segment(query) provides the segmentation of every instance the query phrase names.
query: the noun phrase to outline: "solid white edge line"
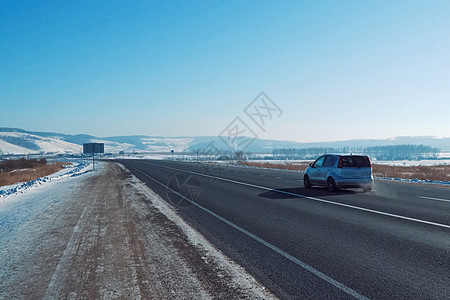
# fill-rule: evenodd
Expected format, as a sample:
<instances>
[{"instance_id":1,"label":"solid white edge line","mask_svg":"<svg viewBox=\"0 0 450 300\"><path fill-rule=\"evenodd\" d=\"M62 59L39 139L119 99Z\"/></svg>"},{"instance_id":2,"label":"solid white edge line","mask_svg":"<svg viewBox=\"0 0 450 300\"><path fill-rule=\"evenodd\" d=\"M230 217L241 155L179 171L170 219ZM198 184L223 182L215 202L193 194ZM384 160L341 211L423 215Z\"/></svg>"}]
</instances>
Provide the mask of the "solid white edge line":
<instances>
[{"instance_id":1,"label":"solid white edge line","mask_svg":"<svg viewBox=\"0 0 450 300\"><path fill-rule=\"evenodd\" d=\"M130 167L148 178L153 181L170 190L187 201L191 203L200 209L215 217L230 226L260 243L281 255L287 259L332 285L349 295L353 296L354 298L364 300L370 299L343 284L336 280L328 276L316 269L275 246L272 244L253 234L239 226L208 209L184 196L145 173L134 167L128 166Z\"/></svg>"},{"instance_id":2,"label":"solid white edge line","mask_svg":"<svg viewBox=\"0 0 450 300\"><path fill-rule=\"evenodd\" d=\"M174 170L188 173L195 174L200 176L207 177L229 182L261 189L285 194L299 197L316 201L335 205L354 209L377 214L396 218L415 222L445 228L450 229L450 225L433 222L399 215L356 206L348 204L340 203L314 197L298 194L292 193L285 191L270 188L238 181L204 174L196 172L190 171L164 166L143 161L142 163L147 164L155 165L160 167Z\"/></svg>"},{"instance_id":3,"label":"solid white edge line","mask_svg":"<svg viewBox=\"0 0 450 300\"><path fill-rule=\"evenodd\" d=\"M446 202L450 202L450 200L446 199L437 198L424 196L418 196L418 198L433 200L438 201Z\"/></svg>"}]
</instances>

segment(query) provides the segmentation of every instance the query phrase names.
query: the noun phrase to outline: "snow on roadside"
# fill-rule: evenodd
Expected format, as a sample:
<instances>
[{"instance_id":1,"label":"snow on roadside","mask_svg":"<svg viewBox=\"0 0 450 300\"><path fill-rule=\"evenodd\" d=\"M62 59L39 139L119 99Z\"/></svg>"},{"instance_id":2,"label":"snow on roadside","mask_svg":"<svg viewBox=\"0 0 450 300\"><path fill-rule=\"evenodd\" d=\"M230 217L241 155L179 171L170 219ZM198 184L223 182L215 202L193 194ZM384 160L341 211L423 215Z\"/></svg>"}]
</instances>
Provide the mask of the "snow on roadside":
<instances>
[{"instance_id":1,"label":"snow on roadside","mask_svg":"<svg viewBox=\"0 0 450 300\"><path fill-rule=\"evenodd\" d=\"M430 160L395 160L391 161L377 160L372 160L372 164L377 164L393 166L404 166L408 167L413 166L431 166L442 165L446 165L450 164L450 159L437 159L433 160L429 159Z\"/></svg>"},{"instance_id":2,"label":"snow on roadside","mask_svg":"<svg viewBox=\"0 0 450 300\"><path fill-rule=\"evenodd\" d=\"M395 177L397 178L387 177L382 177L374 176L374 179L379 180L392 181L396 182L415 183L431 184L442 185L446 185L450 186L450 181L446 181L428 180L421 180L416 178L412 179L407 179L401 178Z\"/></svg>"},{"instance_id":3,"label":"snow on roadside","mask_svg":"<svg viewBox=\"0 0 450 300\"><path fill-rule=\"evenodd\" d=\"M79 165L72 168L65 173L53 176L51 180L46 182L44 186L37 188L29 188L21 192L9 194L7 201L0 202L0 299L11 299L11 297L3 297L10 292L4 286L21 273L35 272L37 266L33 263L22 263L37 251L49 245L57 245L58 237L52 229L62 227L67 217L63 212L73 200L73 193L83 186L85 179L99 173L97 172L85 172L84 167ZM31 292L27 298L33 298ZM41 221L36 221L41 216ZM100 164L100 172L101 172L102 164ZM33 290L27 285L27 289ZM41 269L37 274L41 274ZM39 281L31 279L31 281Z\"/></svg>"},{"instance_id":4,"label":"snow on roadside","mask_svg":"<svg viewBox=\"0 0 450 300\"><path fill-rule=\"evenodd\" d=\"M0 205L5 202L8 197L15 194L23 193L30 189L36 188L40 186L49 182L61 180L65 178L78 176L89 171L92 167L92 163L82 160L77 161L73 161L72 165L68 165L63 169L59 171L48 176L38 178L34 180L1 187L0 188Z\"/></svg>"}]
</instances>

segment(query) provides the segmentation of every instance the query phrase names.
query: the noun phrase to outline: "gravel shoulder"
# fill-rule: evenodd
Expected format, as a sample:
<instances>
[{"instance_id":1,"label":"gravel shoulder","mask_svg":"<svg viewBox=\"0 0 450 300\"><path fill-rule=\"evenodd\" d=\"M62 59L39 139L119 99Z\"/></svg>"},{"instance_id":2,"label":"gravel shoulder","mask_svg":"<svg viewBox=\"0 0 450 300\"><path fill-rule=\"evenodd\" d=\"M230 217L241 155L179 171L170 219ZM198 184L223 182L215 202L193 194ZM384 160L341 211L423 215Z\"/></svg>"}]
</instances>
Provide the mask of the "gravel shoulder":
<instances>
[{"instance_id":1,"label":"gravel shoulder","mask_svg":"<svg viewBox=\"0 0 450 300\"><path fill-rule=\"evenodd\" d=\"M103 163L99 172L68 179L59 183L58 187L35 192L10 207L0 207L0 226L4 227L0 236L0 299L68 299L216 299L266 299L275 298L240 266L231 261L181 218L171 207L124 168L114 163ZM22 216L19 223L16 216ZM35 205L44 201L45 205ZM27 210L32 212L24 215Z\"/></svg>"}]
</instances>

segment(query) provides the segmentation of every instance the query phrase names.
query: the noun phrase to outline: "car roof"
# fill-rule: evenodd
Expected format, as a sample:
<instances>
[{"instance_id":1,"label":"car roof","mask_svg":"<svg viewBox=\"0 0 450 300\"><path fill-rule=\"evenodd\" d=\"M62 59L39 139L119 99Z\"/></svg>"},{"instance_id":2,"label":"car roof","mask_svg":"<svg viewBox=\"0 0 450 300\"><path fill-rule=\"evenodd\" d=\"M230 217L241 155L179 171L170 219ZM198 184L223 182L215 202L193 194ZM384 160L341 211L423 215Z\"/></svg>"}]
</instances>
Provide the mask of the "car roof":
<instances>
[{"instance_id":1,"label":"car roof","mask_svg":"<svg viewBox=\"0 0 450 300\"><path fill-rule=\"evenodd\" d=\"M335 154L324 154L319 157L326 156L342 157L369 157L366 155L352 155L354 154L349 155Z\"/></svg>"}]
</instances>

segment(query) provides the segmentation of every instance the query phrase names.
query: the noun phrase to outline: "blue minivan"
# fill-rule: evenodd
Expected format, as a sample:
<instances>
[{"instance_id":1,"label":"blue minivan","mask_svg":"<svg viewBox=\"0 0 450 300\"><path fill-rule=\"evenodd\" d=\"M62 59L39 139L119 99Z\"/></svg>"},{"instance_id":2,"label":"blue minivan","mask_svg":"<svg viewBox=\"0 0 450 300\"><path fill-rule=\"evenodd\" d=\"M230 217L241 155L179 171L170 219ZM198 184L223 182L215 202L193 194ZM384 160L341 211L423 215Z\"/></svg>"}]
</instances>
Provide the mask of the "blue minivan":
<instances>
[{"instance_id":1,"label":"blue minivan","mask_svg":"<svg viewBox=\"0 0 450 300\"><path fill-rule=\"evenodd\" d=\"M310 188L313 186L324 186L331 192L332 192L340 188L362 188L366 192L373 190L374 182L372 172L372 166L368 157L359 155L337 155L327 154L321 156L305 170L304 183L305 188Z\"/></svg>"}]
</instances>

